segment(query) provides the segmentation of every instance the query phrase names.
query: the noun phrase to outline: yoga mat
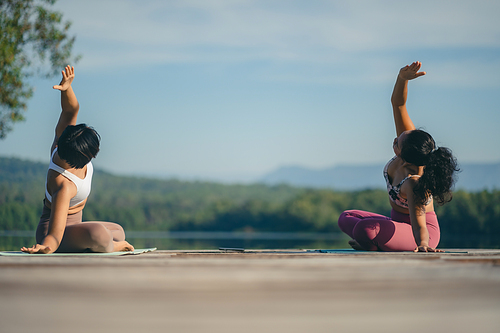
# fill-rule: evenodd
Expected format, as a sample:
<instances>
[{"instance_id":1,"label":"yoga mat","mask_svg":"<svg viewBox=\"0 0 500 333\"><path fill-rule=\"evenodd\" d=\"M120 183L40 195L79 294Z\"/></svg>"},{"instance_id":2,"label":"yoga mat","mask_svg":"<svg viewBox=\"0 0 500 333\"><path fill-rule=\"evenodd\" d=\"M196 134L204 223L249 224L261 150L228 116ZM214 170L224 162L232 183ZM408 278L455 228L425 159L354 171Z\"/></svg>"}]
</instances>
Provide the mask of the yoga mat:
<instances>
[{"instance_id":1,"label":"yoga mat","mask_svg":"<svg viewBox=\"0 0 500 333\"><path fill-rule=\"evenodd\" d=\"M19 251L6 251L0 252L0 256L38 256L36 257L43 256L113 256L132 255L136 255L148 252L154 251L158 248L146 248L144 249L136 249L133 251L127 251L107 253L91 253L93 252L85 253L63 253L41 254L30 254L25 252Z\"/></svg>"},{"instance_id":2,"label":"yoga mat","mask_svg":"<svg viewBox=\"0 0 500 333\"><path fill-rule=\"evenodd\" d=\"M317 249L315 250L308 250L307 252L326 253L345 253L350 254L363 253L370 252L368 251L362 251L351 249Z\"/></svg>"},{"instance_id":3,"label":"yoga mat","mask_svg":"<svg viewBox=\"0 0 500 333\"><path fill-rule=\"evenodd\" d=\"M351 254L360 253L360 254L369 252L373 253L377 252L378 253L383 253L385 252L370 251L366 251L350 249L318 249L316 250L308 250L308 252L325 253L342 253ZM455 254L462 253L466 254L470 252L466 251L454 251L444 250L444 252L427 252L430 253L453 253ZM403 251L401 252L387 252L390 253L414 253L410 251ZM424 252L416 252L419 253L426 253Z\"/></svg>"}]
</instances>

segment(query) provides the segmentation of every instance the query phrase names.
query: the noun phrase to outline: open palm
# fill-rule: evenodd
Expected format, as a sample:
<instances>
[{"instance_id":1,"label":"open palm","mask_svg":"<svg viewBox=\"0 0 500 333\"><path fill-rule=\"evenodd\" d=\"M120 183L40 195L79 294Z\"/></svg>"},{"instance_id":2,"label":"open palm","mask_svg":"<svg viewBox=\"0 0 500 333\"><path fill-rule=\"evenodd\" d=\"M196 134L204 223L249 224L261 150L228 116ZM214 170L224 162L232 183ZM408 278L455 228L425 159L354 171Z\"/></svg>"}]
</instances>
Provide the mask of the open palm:
<instances>
[{"instance_id":1,"label":"open palm","mask_svg":"<svg viewBox=\"0 0 500 333\"><path fill-rule=\"evenodd\" d=\"M59 85L57 85L53 86L53 89L56 89L61 91L65 91L70 87L73 80L75 76L74 71L74 67L72 67L68 65L62 72L62 79Z\"/></svg>"},{"instance_id":2,"label":"open palm","mask_svg":"<svg viewBox=\"0 0 500 333\"><path fill-rule=\"evenodd\" d=\"M399 77L404 80L411 80L417 78L426 74L425 72L419 72L419 71L421 67L421 62L417 61L418 62L414 62L410 65L408 65L402 68L401 69L399 73Z\"/></svg>"}]
</instances>

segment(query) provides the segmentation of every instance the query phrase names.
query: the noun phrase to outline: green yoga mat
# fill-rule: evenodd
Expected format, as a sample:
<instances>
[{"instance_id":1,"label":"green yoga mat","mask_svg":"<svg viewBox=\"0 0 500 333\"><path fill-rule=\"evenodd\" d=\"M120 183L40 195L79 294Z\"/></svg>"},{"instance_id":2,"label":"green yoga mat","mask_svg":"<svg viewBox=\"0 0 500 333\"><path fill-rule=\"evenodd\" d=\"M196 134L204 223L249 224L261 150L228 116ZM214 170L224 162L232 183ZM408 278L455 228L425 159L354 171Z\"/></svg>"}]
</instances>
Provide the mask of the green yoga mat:
<instances>
[{"instance_id":1,"label":"green yoga mat","mask_svg":"<svg viewBox=\"0 0 500 333\"><path fill-rule=\"evenodd\" d=\"M133 251L127 251L107 253L63 253L41 254L31 254L20 251L6 251L0 252L0 256L34 256L38 257L43 256L115 256L132 255L136 255L148 252L154 251L158 248L146 248L144 249L136 249Z\"/></svg>"}]
</instances>

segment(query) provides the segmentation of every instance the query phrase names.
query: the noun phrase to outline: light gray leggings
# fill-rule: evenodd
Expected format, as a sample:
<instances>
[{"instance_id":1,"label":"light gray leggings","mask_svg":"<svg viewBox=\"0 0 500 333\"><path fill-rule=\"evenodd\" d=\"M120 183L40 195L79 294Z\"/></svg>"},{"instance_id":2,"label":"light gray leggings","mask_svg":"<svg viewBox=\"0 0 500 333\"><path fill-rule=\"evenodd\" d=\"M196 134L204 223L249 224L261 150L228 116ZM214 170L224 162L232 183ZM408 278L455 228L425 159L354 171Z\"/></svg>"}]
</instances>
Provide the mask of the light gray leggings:
<instances>
[{"instance_id":1,"label":"light gray leggings","mask_svg":"<svg viewBox=\"0 0 500 333\"><path fill-rule=\"evenodd\" d=\"M114 246L113 241L125 241L125 234L123 229L118 223L92 221L82 222L82 211L75 214L68 215L63 238L59 247L56 252L113 252ZM40 245L48 233L49 223L51 211L44 203L43 210L36 232L36 242Z\"/></svg>"}]
</instances>

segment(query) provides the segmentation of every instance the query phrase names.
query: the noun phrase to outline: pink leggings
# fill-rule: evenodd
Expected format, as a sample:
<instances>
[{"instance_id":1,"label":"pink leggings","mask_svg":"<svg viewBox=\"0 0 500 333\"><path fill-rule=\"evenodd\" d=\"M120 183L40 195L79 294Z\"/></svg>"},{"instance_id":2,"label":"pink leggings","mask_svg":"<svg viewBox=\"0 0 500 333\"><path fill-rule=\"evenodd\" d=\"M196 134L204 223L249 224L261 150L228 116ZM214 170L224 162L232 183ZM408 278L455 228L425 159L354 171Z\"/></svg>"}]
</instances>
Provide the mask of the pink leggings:
<instances>
[{"instance_id":1,"label":"pink leggings","mask_svg":"<svg viewBox=\"0 0 500 333\"><path fill-rule=\"evenodd\" d=\"M409 215L392 210L390 218L385 216L369 212L358 210L349 210L342 213L338 220L338 224L341 230L359 243L363 249L373 251L413 251L417 246L413 234ZM440 238L440 230L436 215L433 211L426 213L426 222L429 235L429 247L437 248Z\"/></svg>"}]
</instances>

